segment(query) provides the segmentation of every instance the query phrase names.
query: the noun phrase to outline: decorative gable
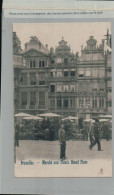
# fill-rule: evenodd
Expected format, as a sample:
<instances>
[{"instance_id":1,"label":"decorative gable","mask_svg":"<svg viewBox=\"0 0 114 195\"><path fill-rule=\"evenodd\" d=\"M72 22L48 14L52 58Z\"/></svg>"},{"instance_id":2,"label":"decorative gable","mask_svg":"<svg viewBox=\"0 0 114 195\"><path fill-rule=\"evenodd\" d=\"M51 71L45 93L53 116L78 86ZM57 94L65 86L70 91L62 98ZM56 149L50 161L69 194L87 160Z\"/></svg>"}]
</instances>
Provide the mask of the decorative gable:
<instances>
[{"instance_id":1,"label":"decorative gable","mask_svg":"<svg viewBox=\"0 0 114 195\"><path fill-rule=\"evenodd\" d=\"M49 55L45 55L47 54L41 52L34 49L31 49L23 53L23 56L26 57L47 57Z\"/></svg>"}]
</instances>

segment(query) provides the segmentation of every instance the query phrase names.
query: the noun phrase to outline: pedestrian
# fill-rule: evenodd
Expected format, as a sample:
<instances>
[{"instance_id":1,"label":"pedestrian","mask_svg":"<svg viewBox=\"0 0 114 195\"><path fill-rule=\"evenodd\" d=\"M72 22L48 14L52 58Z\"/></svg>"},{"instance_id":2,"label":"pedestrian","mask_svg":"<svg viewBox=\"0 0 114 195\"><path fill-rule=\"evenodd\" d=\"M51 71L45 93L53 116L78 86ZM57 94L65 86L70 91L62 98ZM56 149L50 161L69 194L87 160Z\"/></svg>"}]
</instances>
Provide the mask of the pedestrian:
<instances>
[{"instance_id":1,"label":"pedestrian","mask_svg":"<svg viewBox=\"0 0 114 195\"><path fill-rule=\"evenodd\" d=\"M84 135L84 141L88 141L88 136L89 128L89 124L87 123L85 124Z\"/></svg>"},{"instance_id":2,"label":"pedestrian","mask_svg":"<svg viewBox=\"0 0 114 195\"><path fill-rule=\"evenodd\" d=\"M110 136L109 135L109 126L108 122L105 122L102 128L103 128L103 131L105 135L106 140L109 141Z\"/></svg>"},{"instance_id":3,"label":"pedestrian","mask_svg":"<svg viewBox=\"0 0 114 195\"><path fill-rule=\"evenodd\" d=\"M49 131L50 137L50 141L53 141L54 139L54 129L52 128L51 127Z\"/></svg>"},{"instance_id":4,"label":"pedestrian","mask_svg":"<svg viewBox=\"0 0 114 195\"><path fill-rule=\"evenodd\" d=\"M101 147L100 138L100 134L99 125L99 121L97 118L95 121L94 129L93 133L94 131L94 136L95 140L89 147L90 149L94 148L92 147L97 144L98 146L98 151L101 151Z\"/></svg>"},{"instance_id":5,"label":"pedestrian","mask_svg":"<svg viewBox=\"0 0 114 195\"><path fill-rule=\"evenodd\" d=\"M61 128L60 128L58 133L60 145L60 159L64 160L65 159L66 159L65 153L66 147L66 140L65 135L64 124L61 124Z\"/></svg>"},{"instance_id":6,"label":"pedestrian","mask_svg":"<svg viewBox=\"0 0 114 195\"><path fill-rule=\"evenodd\" d=\"M18 124L15 126L15 146L19 147L19 132L20 128Z\"/></svg>"},{"instance_id":7,"label":"pedestrian","mask_svg":"<svg viewBox=\"0 0 114 195\"><path fill-rule=\"evenodd\" d=\"M94 125L91 119L89 129L89 135L90 145L92 145L93 144L95 140L94 139L94 134L93 129L94 131Z\"/></svg>"}]
</instances>

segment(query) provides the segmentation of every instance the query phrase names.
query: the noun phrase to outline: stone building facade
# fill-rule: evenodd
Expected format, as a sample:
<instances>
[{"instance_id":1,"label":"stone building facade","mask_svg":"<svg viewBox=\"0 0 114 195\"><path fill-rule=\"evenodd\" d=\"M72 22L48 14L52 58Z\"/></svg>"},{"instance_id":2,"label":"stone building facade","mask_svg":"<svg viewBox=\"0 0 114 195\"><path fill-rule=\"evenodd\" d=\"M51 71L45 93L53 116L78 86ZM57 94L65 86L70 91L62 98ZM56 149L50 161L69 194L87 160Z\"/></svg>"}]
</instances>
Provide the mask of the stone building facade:
<instances>
[{"instance_id":1,"label":"stone building facade","mask_svg":"<svg viewBox=\"0 0 114 195\"><path fill-rule=\"evenodd\" d=\"M37 114L47 112L51 112L59 114L63 116L70 116L68 115L77 116L80 118L80 124L83 119L91 118L95 118L101 115L106 114L111 114L112 110L112 100L111 93L112 95L111 73L112 69L111 62L111 50L109 46L107 50L105 50L105 43L104 39L100 45L101 46L97 46L97 39L96 41L92 35L88 38L86 48L81 47L81 56L79 56L78 51L75 56L71 51L70 47L64 39L63 36L58 46L55 50L52 48L48 51L48 46L44 47L37 37L31 37L30 42L25 44L25 50L21 52L16 54L14 52L14 76L15 88L14 92L15 112L24 112L33 114Z\"/></svg>"}]
</instances>

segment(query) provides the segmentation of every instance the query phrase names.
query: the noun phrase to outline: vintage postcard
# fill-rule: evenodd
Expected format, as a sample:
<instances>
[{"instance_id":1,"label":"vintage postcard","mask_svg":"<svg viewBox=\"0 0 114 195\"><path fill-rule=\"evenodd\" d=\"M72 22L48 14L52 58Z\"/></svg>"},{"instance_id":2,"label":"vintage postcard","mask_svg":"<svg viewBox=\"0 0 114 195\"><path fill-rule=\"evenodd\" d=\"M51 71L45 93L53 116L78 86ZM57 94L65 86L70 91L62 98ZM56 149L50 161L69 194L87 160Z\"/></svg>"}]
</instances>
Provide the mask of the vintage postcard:
<instances>
[{"instance_id":1,"label":"vintage postcard","mask_svg":"<svg viewBox=\"0 0 114 195\"><path fill-rule=\"evenodd\" d=\"M14 84L14 120L15 124L14 147L14 176L17 177L112 177L112 41L111 22L63 22L61 23L14 23L12 35L13 56Z\"/></svg>"}]
</instances>

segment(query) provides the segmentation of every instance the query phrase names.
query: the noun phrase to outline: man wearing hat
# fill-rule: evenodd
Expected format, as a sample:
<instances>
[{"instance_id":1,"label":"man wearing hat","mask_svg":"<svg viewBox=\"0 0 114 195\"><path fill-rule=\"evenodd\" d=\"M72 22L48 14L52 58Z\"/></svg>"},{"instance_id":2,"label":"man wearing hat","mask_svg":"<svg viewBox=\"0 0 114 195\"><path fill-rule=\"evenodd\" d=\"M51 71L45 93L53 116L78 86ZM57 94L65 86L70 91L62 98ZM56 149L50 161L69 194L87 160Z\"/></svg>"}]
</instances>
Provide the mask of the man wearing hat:
<instances>
[{"instance_id":1,"label":"man wearing hat","mask_svg":"<svg viewBox=\"0 0 114 195\"><path fill-rule=\"evenodd\" d=\"M90 145L92 145L93 144L95 140L94 139L94 125L92 120L90 120L89 134Z\"/></svg>"},{"instance_id":2,"label":"man wearing hat","mask_svg":"<svg viewBox=\"0 0 114 195\"><path fill-rule=\"evenodd\" d=\"M66 143L65 135L64 124L61 124L61 128L60 128L58 133L60 145L60 159L64 160L66 157L65 157Z\"/></svg>"},{"instance_id":3,"label":"man wearing hat","mask_svg":"<svg viewBox=\"0 0 114 195\"><path fill-rule=\"evenodd\" d=\"M98 151L101 151L101 147L100 138L99 123L99 121L97 118L95 121L94 129L93 133L94 133L95 140L89 147L91 150L93 146L97 144L98 146Z\"/></svg>"}]
</instances>

